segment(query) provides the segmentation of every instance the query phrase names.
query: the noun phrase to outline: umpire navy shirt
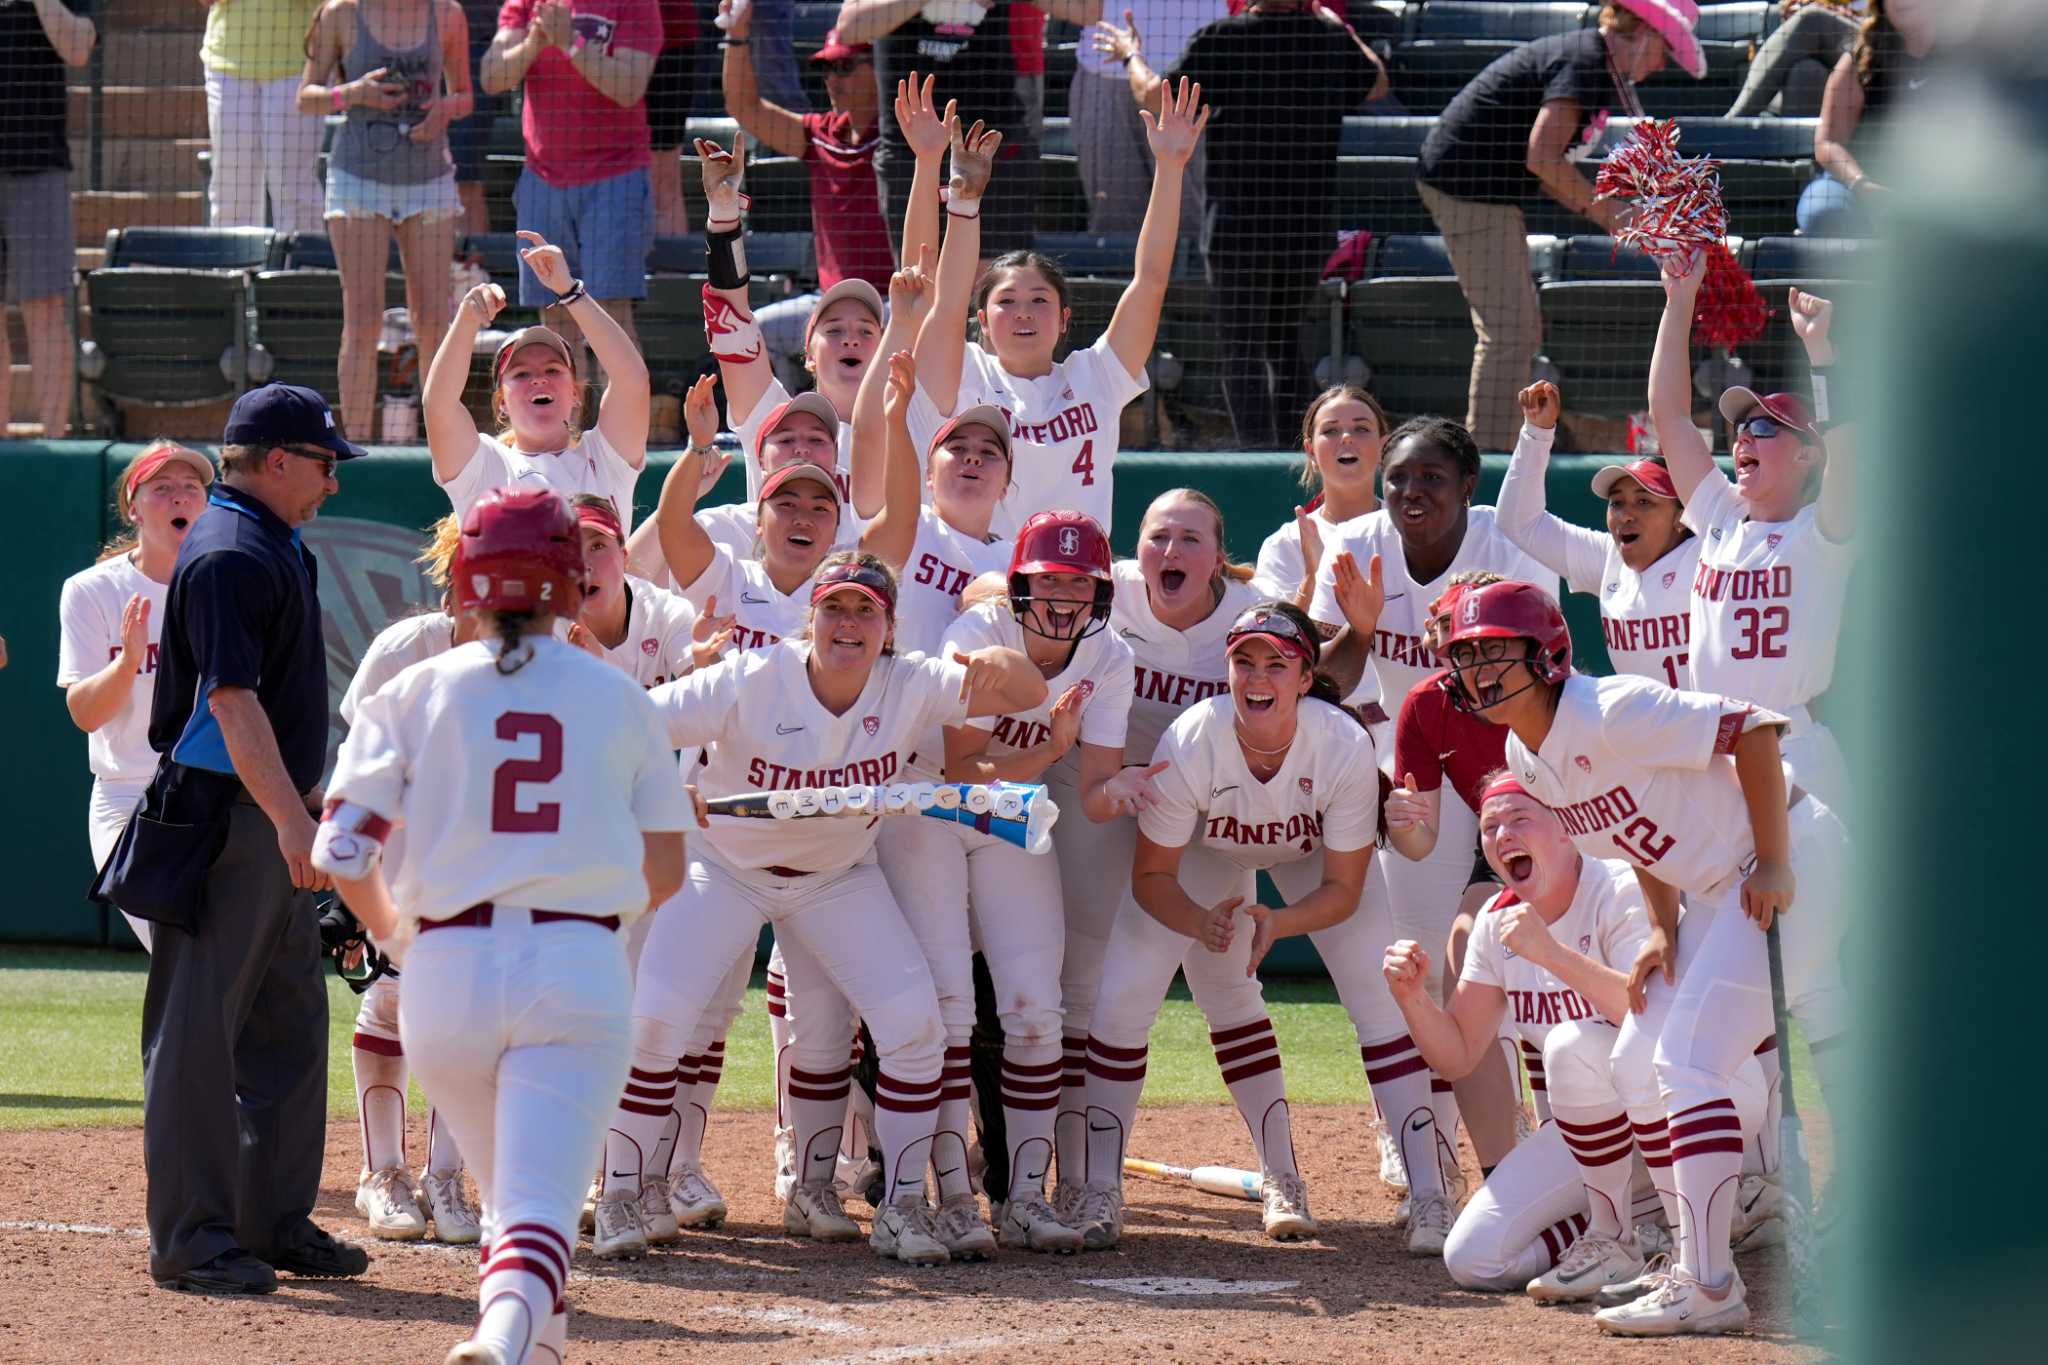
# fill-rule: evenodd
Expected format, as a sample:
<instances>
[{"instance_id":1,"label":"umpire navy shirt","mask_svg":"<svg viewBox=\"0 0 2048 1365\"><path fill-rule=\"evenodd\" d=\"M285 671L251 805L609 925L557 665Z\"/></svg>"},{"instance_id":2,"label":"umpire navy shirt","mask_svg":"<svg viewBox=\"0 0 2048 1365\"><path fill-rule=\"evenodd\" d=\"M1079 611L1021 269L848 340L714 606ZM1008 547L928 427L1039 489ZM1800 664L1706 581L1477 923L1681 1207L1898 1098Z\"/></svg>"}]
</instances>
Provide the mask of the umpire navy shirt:
<instances>
[{"instance_id":1,"label":"umpire navy shirt","mask_svg":"<svg viewBox=\"0 0 2048 1365\"><path fill-rule=\"evenodd\" d=\"M329 706L325 649L317 595L317 563L296 532L257 498L221 483L210 492L210 513L196 520L180 548L168 589L149 735L153 749L177 763L230 776L235 773L224 738L206 700L217 686L253 691L273 729L283 764L296 790L303 793L316 786L325 761Z\"/></svg>"}]
</instances>

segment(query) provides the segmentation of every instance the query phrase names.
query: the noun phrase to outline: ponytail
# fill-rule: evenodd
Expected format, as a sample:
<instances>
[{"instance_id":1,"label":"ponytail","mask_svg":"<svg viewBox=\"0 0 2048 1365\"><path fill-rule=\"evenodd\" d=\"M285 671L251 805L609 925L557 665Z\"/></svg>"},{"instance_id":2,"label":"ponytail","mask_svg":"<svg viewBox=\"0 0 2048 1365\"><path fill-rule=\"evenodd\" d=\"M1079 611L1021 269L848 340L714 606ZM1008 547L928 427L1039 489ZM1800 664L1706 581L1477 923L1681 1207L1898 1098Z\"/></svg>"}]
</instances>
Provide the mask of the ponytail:
<instances>
[{"instance_id":1,"label":"ponytail","mask_svg":"<svg viewBox=\"0 0 2048 1365\"><path fill-rule=\"evenodd\" d=\"M509 676L520 670L533 656L531 646L521 649L528 627L535 618L532 612L492 612L488 617L487 631L496 635L502 644L495 665L501 675Z\"/></svg>"}]
</instances>

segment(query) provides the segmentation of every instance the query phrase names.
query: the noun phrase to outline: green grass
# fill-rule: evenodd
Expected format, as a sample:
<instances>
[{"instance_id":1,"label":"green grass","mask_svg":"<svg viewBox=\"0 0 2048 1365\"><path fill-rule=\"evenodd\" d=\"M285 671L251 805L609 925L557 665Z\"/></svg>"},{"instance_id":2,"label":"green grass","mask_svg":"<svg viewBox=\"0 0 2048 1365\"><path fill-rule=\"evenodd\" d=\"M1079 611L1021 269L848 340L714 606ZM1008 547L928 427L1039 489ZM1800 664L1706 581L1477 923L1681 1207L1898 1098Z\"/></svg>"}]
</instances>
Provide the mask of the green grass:
<instances>
[{"instance_id":1,"label":"green grass","mask_svg":"<svg viewBox=\"0 0 2048 1365\"><path fill-rule=\"evenodd\" d=\"M141 1123L140 1014L148 964L142 954L89 949L0 948L0 1130ZM1328 981L1289 980L1268 983L1265 992L1286 1061L1290 1098L1297 1104L1362 1104L1365 1090L1355 1034ZM1145 1102L1151 1105L1223 1103L1228 1099L1209 1046L1206 1023L1177 982L1153 1030ZM772 1063L763 993L757 976L727 1046L727 1061L717 1103L734 1108L768 1108L772 1102ZM350 1040L358 997L329 975L329 1107L334 1118L354 1117ZM1801 1096L1817 1093L1805 1047L1794 1042L1794 1073ZM412 1104L424 1108L416 1086Z\"/></svg>"}]
</instances>

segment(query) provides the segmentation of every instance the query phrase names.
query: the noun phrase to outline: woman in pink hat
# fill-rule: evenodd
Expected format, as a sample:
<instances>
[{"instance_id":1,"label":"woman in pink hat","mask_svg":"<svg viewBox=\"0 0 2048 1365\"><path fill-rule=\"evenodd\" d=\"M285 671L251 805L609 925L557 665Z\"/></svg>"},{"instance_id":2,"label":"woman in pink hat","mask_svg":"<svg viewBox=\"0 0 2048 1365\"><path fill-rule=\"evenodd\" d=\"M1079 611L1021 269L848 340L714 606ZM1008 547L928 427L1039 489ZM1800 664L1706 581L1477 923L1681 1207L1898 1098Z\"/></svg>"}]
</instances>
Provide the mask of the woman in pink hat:
<instances>
[{"instance_id":1,"label":"woman in pink hat","mask_svg":"<svg viewBox=\"0 0 2048 1365\"><path fill-rule=\"evenodd\" d=\"M1483 449L1508 449L1517 429L1515 395L1526 382L1542 336L1541 315L1528 261L1522 205L1546 196L1611 233L1623 210L1615 201L1596 201L1591 178L1578 167L1610 116L1643 114L1634 87L1673 60L1696 79L1705 74L1705 58L1694 34L1698 12L1693 0L1609 0L1600 9L1597 27L1544 37L1502 56L1475 77L1445 110L1420 151L1419 193L1442 233L1477 331L1465 422Z\"/></svg>"}]
</instances>

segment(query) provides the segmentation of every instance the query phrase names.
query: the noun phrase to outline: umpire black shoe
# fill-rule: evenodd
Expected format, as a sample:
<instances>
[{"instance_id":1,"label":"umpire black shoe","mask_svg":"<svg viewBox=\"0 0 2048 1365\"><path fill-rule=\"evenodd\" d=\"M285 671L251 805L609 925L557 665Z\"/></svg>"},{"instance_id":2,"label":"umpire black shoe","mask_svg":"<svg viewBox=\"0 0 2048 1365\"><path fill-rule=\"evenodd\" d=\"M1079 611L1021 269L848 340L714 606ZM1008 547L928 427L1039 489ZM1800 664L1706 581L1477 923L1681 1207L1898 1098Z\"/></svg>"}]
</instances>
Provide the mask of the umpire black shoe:
<instances>
[{"instance_id":1,"label":"umpire black shoe","mask_svg":"<svg viewBox=\"0 0 2048 1365\"><path fill-rule=\"evenodd\" d=\"M234 1248L175 1276L156 1280L160 1288L181 1292L216 1295L267 1294L275 1292L279 1286L272 1266L241 1248Z\"/></svg>"},{"instance_id":2,"label":"umpire black shoe","mask_svg":"<svg viewBox=\"0 0 2048 1365\"><path fill-rule=\"evenodd\" d=\"M368 1253L351 1244L338 1241L321 1229L313 1228L311 1237L292 1248L276 1255L272 1262L277 1271L307 1278L347 1278L364 1274L369 1264Z\"/></svg>"}]
</instances>

